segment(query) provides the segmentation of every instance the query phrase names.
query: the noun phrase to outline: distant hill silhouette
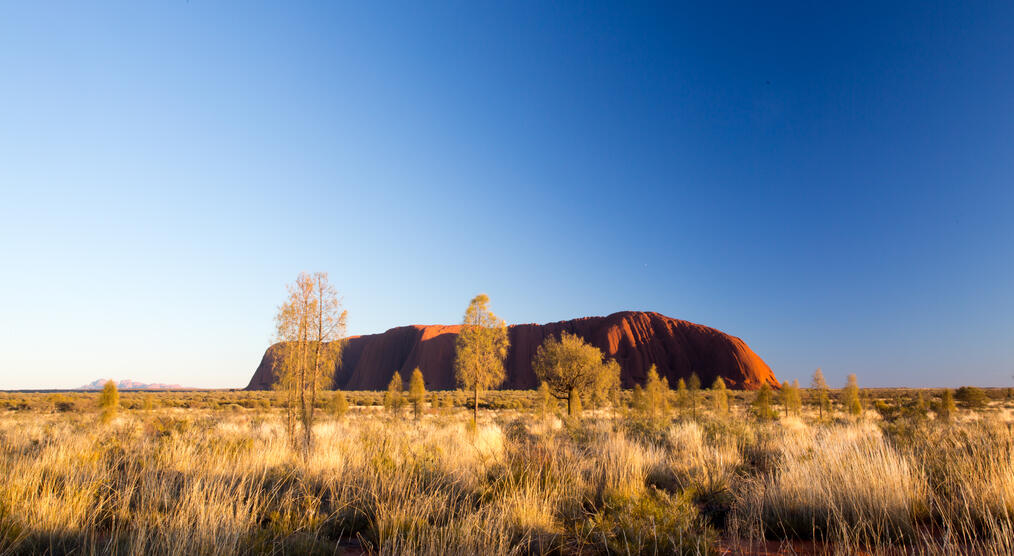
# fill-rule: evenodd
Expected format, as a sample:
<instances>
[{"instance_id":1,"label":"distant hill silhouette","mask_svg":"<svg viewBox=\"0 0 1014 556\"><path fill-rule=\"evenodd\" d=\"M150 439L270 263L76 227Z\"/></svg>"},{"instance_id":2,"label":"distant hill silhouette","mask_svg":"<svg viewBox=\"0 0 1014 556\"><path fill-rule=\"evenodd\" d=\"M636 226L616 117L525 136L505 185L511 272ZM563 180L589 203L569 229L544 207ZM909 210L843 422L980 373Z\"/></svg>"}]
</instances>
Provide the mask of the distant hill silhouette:
<instances>
[{"instance_id":1,"label":"distant hill silhouette","mask_svg":"<svg viewBox=\"0 0 1014 556\"><path fill-rule=\"evenodd\" d=\"M143 383L128 379L117 382L117 388L120 390L183 390L192 388L186 388L177 384L149 383ZM91 383L85 385L78 388L78 390L101 390L110 379L99 379Z\"/></svg>"},{"instance_id":2,"label":"distant hill silhouette","mask_svg":"<svg viewBox=\"0 0 1014 556\"><path fill-rule=\"evenodd\" d=\"M643 382L651 365L674 386L677 380L696 372L706 388L720 375L730 388L758 389L764 382L776 388L779 383L769 366L741 340L712 328L672 318L653 312L618 312L605 317L589 317L544 324L518 324L509 327L510 349L506 363L507 377L503 388L528 389L537 387L538 382L530 363L536 349L549 336L557 337L564 331L575 334L601 349L606 356L617 360L621 367L621 380L625 388ZM451 389L456 387L453 371L454 343L461 325L416 325L393 328L383 333L350 337L334 375L336 388L348 390L379 390L385 388L395 371L408 378L415 367L420 367L429 389ZM267 349L247 388L251 390L270 389L275 380L277 345Z\"/></svg>"}]
</instances>

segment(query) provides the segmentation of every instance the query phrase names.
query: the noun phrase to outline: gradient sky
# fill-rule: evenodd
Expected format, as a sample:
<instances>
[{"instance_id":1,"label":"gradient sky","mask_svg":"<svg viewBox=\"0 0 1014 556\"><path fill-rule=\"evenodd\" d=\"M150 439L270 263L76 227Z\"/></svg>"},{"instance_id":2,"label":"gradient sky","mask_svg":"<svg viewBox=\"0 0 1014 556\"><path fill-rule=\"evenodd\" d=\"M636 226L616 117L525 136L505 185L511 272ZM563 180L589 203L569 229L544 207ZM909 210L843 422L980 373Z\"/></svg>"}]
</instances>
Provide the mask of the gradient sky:
<instances>
[{"instance_id":1,"label":"gradient sky","mask_svg":"<svg viewBox=\"0 0 1014 556\"><path fill-rule=\"evenodd\" d=\"M742 338L784 379L806 381L817 366L837 385L854 372L863 386L1012 385L1014 351L1014 2L915 2L623 4L512 2L493 7L476 3L195 2L6 3L0 10L0 388L65 388L108 377L215 387L244 387L272 337L274 312L299 270L326 270L343 295L353 335L409 323L457 323L474 293L489 293L494 311L511 323L545 322L630 309L650 310L712 326Z\"/></svg>"}]
</instances>

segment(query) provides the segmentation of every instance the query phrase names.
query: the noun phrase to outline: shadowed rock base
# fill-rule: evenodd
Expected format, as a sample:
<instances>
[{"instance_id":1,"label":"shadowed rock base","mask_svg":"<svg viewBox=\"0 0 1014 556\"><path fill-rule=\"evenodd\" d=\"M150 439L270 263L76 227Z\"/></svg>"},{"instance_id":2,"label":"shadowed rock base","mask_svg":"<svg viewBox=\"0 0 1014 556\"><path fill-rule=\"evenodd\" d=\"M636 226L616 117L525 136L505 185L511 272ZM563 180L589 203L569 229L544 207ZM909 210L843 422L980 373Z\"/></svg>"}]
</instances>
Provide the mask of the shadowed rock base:
<instances>
[{"instance_id":1,"label":"shadowed rock base","mask_svg":"<svg viewBox=\"0 0 1014 556\"><path fill-rule=\"evenodd\" d=\"M653 312L618 312L605 317L590 317L544 324L522 324L509 326L510 350L506 364L507 377L503 387L511 389L537 388L538 382L531 365L536 348L549 336L558 336L565 331L575 334L601 349L606 356L617 360L621 367L621 378L624 388L643 382L651 365L674 386L677 380L696 372L705 386L709 386L720 375L730 388L758 389L764 382L776 388L779 384L769 366L741 340L712 328L672 318ZM456 387L453 373L454 345L460 325L415 325L393 328L383 333L350 337L344 350L341 363L335 371L335 388L347 390L384 390L395 370L407 378L416 366L421 369L429 389L452 389ZM251 390L270 389L275 379L274 371L276 348L272 345L265 353L247 388Z\"/></svg>"}]
</instances>

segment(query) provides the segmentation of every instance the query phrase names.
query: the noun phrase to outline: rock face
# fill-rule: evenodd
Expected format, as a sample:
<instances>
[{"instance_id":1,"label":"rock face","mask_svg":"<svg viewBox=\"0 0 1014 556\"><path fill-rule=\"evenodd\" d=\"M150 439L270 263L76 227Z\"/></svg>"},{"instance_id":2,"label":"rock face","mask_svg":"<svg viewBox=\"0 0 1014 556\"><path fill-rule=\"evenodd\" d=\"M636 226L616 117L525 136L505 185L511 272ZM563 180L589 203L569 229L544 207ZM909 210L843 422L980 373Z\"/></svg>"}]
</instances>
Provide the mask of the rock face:
<instances>
[{"instance_id":1,"label":"rock face","mask_svg":"<svg viewBox=\"0 0 1014 556\"><path fill-rule=\"evenodd\" d=\"M709 386L720 375L730 388L757 389L765 382L776 388L779 383L769 367L742 340L712 328L672 318L653 312L620 312L604 317L590 317L544 324L522 324L509 326L510 349L506 364L506 381L502 387L512 389L537 388L538 382L531 364L536 349L549 336L559 336L563 331L575 334L601 349L606 356L617 360L621 367L621 380L624 388L643 382L651 365L674 386L677 380L696 372L705 386ZM381 334L350 337L344 350L341 363L335 371L335 387L346 390L384 390L396 370L406 381L414 368L420 367L429 390L452 389L456 387L453 371L455 342L460 325L415 325L393 328ZM247 388L251 390L269 389L275 380L274 372L276 349L272 345L265 353Z\"/></svg>"}]
</instances>

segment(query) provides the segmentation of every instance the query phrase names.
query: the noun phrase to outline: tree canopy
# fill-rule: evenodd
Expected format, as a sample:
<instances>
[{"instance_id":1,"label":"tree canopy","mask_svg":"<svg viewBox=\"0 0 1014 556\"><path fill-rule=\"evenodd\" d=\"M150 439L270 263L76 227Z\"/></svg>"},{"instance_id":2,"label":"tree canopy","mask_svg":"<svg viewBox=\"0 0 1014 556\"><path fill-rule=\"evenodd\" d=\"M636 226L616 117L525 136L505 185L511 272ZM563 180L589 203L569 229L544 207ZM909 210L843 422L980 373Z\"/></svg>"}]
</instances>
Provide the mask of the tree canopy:
<instances>
[{"instance_id":1,"label":"tree canopy","mask_svg":"<svg viewBox=\"0 0 1014 556\"><path fill-rule=\"evenodd\" d=\"M308 459L313 443L313 428L317 398L321 390L332 386L335 369L339 362L345 334L347 316L336 290L329 282L327 273L317 272L311 275L305 272L298 275L295 283L288 286L289 295L276 314L276 338L279 344L276 387L286 391L286 424L289 437L294 446L299 443L296 438L296 420L302 427L301 447L304 460Z\"/></svg>"},{"instance_id":2,"label":"tree canopy","mask_svg":"<svg viewBox=\"0 0 1014 556\"><path fill-rule=\"evenodd\" d=\"M558 398L568 400L568 413L573 415L575 411L574 403L576 396L601 398L619 382L619 366L614 360L604 360L601 350L585 342L581 337L565 332L559 338L549 337L537 349L532 362L533 368L538 378L546 383L551 393Z\"/></svg>"},{"instance_id":3,"label":"tree canopy","mask_svg":"<svg viewBox=\"0 0 1014 556\"><path fill-rule=\"evenodd\" d=\"M492 313L489 308L489 297L485 294L479 294L471 300L464 316L461 328L456 341L456 350L454 368L457 381L462 387L473 390L474 395L473 422L477 419L479 391L498 386L504 381L505 373L503 364L509 348L509 338L505 322Z\"/></svg>"}]
</instances>

